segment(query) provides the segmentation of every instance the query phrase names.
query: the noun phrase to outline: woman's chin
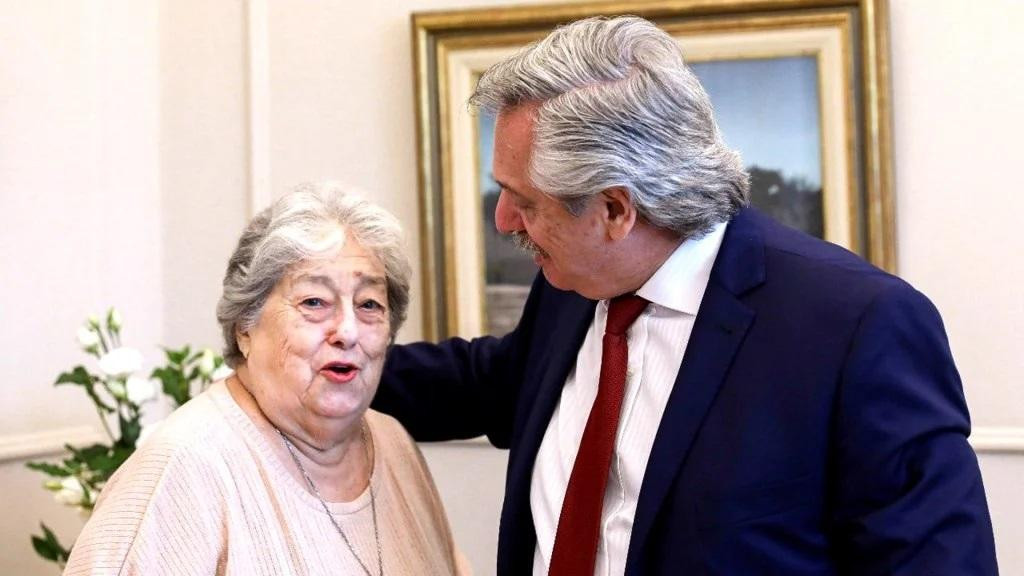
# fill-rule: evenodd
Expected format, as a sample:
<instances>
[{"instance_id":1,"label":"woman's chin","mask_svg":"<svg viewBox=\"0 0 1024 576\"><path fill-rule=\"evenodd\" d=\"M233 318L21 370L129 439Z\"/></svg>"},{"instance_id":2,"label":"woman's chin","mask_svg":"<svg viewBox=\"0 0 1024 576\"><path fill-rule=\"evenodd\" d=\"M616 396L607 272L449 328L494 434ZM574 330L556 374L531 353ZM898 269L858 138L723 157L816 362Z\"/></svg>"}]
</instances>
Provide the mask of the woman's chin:
<instances>
[{"instance_id":1,"label":"woman's chin","mask_svg":"<svg viewBox=\"0 0 1024 576\"><path fill-rule=\"evenodd\" d=\"M348 426L358 422L369 406L369 402L364 402L347 394L340 397L321 398L312 411L321 418L327 420L331 426L337 425Z\"/></svg>"}]
</instances>

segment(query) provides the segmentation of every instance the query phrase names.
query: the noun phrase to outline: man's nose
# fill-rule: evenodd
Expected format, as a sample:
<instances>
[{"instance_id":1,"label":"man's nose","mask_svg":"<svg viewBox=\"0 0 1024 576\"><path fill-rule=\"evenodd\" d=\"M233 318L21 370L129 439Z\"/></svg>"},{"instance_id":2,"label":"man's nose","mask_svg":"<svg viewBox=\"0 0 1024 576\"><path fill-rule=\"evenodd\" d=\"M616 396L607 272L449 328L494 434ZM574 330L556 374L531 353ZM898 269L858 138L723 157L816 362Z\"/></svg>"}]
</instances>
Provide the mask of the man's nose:
<instances>
[{"instance_id":1,"label":"man's nose","mask_svg":"<svg viewBox=\"0 0 1024 576\"><path fill-rule=\"evenodd\" d=\"M495 225L498 231L503 234L507 234L524 229L520 213L519 211L508 198L507 192L501 191L495 209Z\"/></svg>"}]
</instances>

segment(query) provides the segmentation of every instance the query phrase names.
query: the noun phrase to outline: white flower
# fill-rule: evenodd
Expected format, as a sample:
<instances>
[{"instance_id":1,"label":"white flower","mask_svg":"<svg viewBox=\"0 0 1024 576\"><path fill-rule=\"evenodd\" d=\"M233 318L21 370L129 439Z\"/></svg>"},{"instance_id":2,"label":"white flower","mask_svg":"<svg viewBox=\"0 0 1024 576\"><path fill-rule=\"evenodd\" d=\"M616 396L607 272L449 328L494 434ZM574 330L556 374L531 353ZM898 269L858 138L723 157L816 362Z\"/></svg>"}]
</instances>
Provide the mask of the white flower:
<instances>
[{"instance_id":1,"label":"white flower","mask_svg":"<svg viewBox=\"0 0 1024 576\"><path fill-rule=\"evenodd\" d=\"M133 376L128 378L125 387L128 400L134 404L139 405L153 398L156 393L155 387L151 381L141 377Z\"/></svg>"},{"instance_id":2,"label":"white flower","mask_svg":"<svg viewBox=\"0 0 1024 576\"><path fill-rule=\"evenodd\" d=\"M226 364L222 364L222 365L215 369L210 376L210 380L215 381L225 379L231 375L234 371Z\"/></svg>"},{"instance_id":3,"label":"white flower","mask_svg":"<svg viewBox=\"0 0 1024 576\"><path fill-rule=\"evenodd\" d=\"M124 399L127 393L125 385L122 381L118 380L110 380L107 384L108 389L113 396L118 399Z\"/></svg>"},{"instance_id":4,"label":"white flower","mask_svg":"<svg viewBox=\"0 0 1024 576\"><path fill-rule=\"evenodd\" d=\"M85 489L76 477L66 477L60 483L60 488L55 491L55 496L56 501L67 506L76 506L81 504L85 496Z\"/></svg>"},{"instance_id":5,"label":"white flower","mask_svg":"<svg viewBox=\"0 0 1024 576\"><path fill-rule=\"evenodd\" d=\"M95 330L88 326L83 326L78 328L77 333L78 342L81 347L86 350L93 348L99 344L99 336Z\"/></svg>"},{"instance_id":6,"label":"white flower","mask_svg":"<svg viewBox=\"0 0 1024 576\"><path fill-rule=\"evenodd\" d=\"M200 374L206 377L210 377L215 368L215 358L212 350L206 347L203 351L199 361L198 368Z\"/></svg>"},{"instance_id":7,"label":"white flower","mask_svg":"<svg viewBox=\"0 0 1024 576\"><path fill-rule=\"evenodd\" d=\"M99 317L95 314L92 313L87 316L87 322L88 326L94 329L98 329L100 326Z\"/></svg>"},{"instance_id":8,"label":"white flower","mask_svg":"<svg viewBox=\"0 0 1024 576\"><path fill-rule=\"evenodd\" d=\"M121 347L110 351L99 359L99 367L102 372L110 377L125 377L141 369L142 359L141 353L133 348Z\"/></svg>"}]
</instances>

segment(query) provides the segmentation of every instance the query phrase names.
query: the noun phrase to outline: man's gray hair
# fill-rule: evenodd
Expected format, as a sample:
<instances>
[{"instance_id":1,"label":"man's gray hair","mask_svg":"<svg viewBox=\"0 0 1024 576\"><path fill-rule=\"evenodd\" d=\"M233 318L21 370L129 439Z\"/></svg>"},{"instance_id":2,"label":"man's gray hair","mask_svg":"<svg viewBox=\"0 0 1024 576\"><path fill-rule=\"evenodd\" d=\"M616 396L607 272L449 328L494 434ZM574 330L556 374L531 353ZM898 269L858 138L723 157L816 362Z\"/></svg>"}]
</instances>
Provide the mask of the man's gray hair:
<instances>
[{"instance_id":1,"label":"man's gray hair","mask_svg":"<svg viewBox=\"0 0 1024 576\"><path fill-rule=\"evenodd\" d=\"M267 298L287 271L297 264L324 256L336 249L346 233L379 259L385 269L390 325L390 336L392 340L406 317L410 296L410 264L404 251L402 229L396 218L387 211L336 184L302 184L258 214L245 229L229 261L223 282L223 292L217 307L217 316L222 328L225 344L224 357L227 364L234 367L244 359L236 341L237 332L249 330L257 323Z\"/></svg>"},{"instance_id":2,"label":"man's gray hair","mask_svg":"<svg viewBox=\"0 0 1024 576\"><path fill-rule=\"evenodd\" d=\"M608 188L623 187L629 191L640 216L656 226L674 231L685 238L703 235L717 223L727 220L748 202L749 178L737 153L726 147L715 122L710 101L695 75L686 65L674 39L648 21L637 17L589 18L565 26L487 70L480 79L469 103L494 113L533 101L541 103L534 123L534 141L529 176L534 186L562 202L571 213L579 215L588 199Z\"/></svg>"}]
</instances>

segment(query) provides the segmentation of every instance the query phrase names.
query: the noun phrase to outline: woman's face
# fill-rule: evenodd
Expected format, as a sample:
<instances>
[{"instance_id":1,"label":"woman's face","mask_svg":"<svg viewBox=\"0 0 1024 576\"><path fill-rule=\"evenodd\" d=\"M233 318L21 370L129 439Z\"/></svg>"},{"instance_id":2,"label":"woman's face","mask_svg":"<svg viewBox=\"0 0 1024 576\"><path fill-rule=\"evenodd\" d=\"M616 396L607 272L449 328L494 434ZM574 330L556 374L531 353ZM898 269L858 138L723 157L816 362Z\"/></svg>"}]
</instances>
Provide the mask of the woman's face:
<instances>
[{"instance_id":1,"label":"woman's face","mask_svg":"<svg viewBox=\"0 0 1024 576\"><path fill-rule=\"evenodd\" d=\"M385 270L378 258L350 237L346 237L344 244L326 257L299 263L285 274L272 291L255 326L238 337L239 346L245 355L246 385L265 414L280 428L293 434L304 432L314 442L328 441L357 422L369 406L378 385L390 334L389 314Z\"/></svg>"}]
</instances>

